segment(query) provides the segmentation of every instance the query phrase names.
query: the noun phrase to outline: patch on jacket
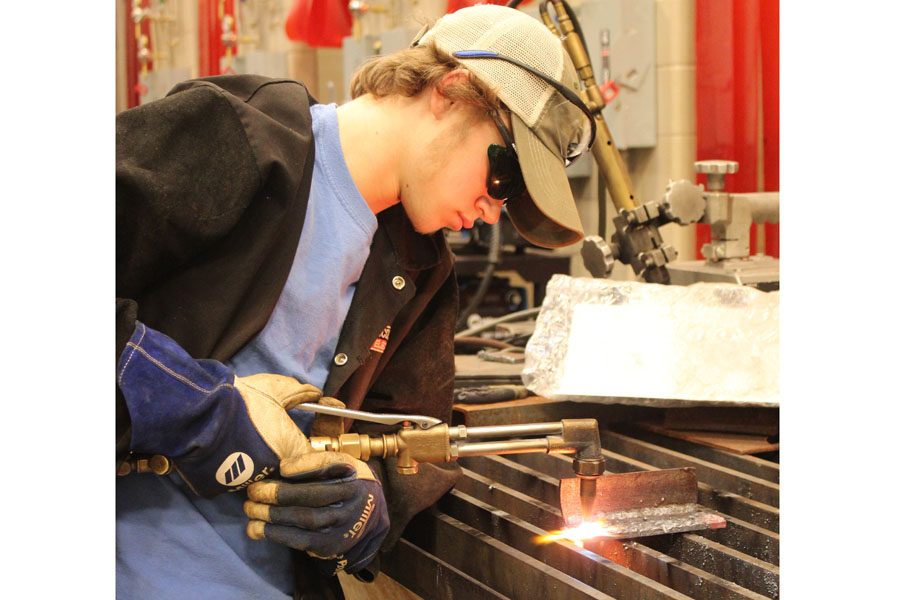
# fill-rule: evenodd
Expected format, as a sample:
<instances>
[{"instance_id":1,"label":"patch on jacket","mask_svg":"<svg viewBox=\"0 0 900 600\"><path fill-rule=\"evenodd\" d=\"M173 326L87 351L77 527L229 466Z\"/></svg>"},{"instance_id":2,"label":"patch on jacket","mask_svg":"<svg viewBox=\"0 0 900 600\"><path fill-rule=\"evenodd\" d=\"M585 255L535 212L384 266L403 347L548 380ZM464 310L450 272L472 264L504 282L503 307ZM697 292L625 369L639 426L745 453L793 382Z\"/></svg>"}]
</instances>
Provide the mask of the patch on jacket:
<instances>
[{"instance_id":1,"label":"patch on jacket","mask_svg":"<svg viewBox=\"0 0 900 600\"><path fill-rule=\"evenodd\" d=\"M390 334L391 330L391 326L387 325L382 331L373 343L369 350L381 353L385 351Z\"/></svg>"}]
</instances>

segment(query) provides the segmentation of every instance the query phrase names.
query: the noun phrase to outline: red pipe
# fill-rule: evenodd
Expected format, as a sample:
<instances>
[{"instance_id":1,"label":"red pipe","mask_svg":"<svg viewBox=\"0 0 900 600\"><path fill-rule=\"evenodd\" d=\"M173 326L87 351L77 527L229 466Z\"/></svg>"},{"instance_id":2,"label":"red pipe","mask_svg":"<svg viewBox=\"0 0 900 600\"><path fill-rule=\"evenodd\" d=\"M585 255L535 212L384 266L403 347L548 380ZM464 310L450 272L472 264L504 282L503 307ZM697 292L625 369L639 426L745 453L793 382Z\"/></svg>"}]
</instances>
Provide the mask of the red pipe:
<instances>
[{"instance_id":1,"label":"red pipe","mask_svg":"<svg viewBox=\"0 0 900 600\"><path fill-rule=\"evenodd\" d=\"M199 77L221 75L221 60L225 55L225 48L222 42L222 20L225 15L235 15L234 0L224 0L224 14L220 16L219 11L220 0L198 0ZM235 33L237 33L237 24L235 20ZM237 45L232 52L237 53Z\"/></svg>"},{"instance_id":2,"label":"red pipe","mask_svg":"<svg viewBox=\"0 0 900 600\"><path fill-rule=\"evenodd\" d=\"M130 0L124 0L120 5L124 7L123 16L125 22L126 66L127 106L131 108L140 105L140 97L139 88L141 84L139 76L141 68L137 50L138 43L135 24L132 13L135 4ZM150 34L150 18L144 18L140 24L140 33L148 37L148 47L152 57L154 41ZM149 0L141 0L140 7L145 9L149 7ZM148 64L148 69L153 70L153 64L152 59Z\"/></svg>"},{"instance_id":3,"label":"red pipe","mask_svg":"<svg viewBox=\"0 0 900 600\"><path fill-rule=\"evenodd\" d=\"M777 0L696 0L697 160L718 159L734 160L740 163L739 172L726 178L726 192L752 192L777 188L778 168L778 93ZM697 225L696 257L701 259L700 248L710 241L709 225ZM760 129L759 109L761 99L764 116L762 123L764 156L763 165L759 165ZM770 237L767 227L767 253L774 249L777 256L777 231ZM750 231L750 251L756 253L756 225ZM764 166L764 183L760 183L760 166Z\"/></svg>"},{"instance_id":4,"label":"red pipe","mask_svg":"<svg viewBox=\"0 0 900 600\"><path fill-rule=\"evenodd\" d=\"M139 66L137 56L137 43L134 24L131 13L131 2L128 0L122 0L119 6L123 6L122 17L124 20L125 34L126 86L126 100L128 109L138 106L140 99L137 91Z\"/></svg>"},{"instance_id":5,"label":"red pipe","mask_svg":"<svg viewBox=\"0 0 900 600\"><path fill-rule=\"evenodd\" d=\"M763 135L765 191L776 191L780 190L779 168L780 158L779 121L779 84L780 80L779 65L779 0L762 0L761 5L762 62L763 82ZM779 258L779 224L765 224L765 254Z\"/></svg>"}]
</instances>

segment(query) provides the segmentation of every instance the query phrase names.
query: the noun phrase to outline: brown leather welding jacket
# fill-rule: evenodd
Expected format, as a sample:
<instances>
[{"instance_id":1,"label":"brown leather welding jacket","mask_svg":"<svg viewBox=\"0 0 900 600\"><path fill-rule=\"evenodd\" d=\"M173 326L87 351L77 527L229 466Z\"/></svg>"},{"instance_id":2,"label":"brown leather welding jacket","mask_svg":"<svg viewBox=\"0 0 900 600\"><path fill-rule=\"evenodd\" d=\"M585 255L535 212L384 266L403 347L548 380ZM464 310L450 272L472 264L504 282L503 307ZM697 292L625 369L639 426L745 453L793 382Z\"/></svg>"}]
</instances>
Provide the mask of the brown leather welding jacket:
<instances>
[{"instance_id":1,"label":"brown leather welding jacket","mask_svg":"<svg viewBox=\"0 0 900 600\"><path fill-rule=\"evenodd\" d=\"M309 106L315 102L300 82L241 75L205 78L179 84L165 98L122 113L116 117L116 290L117 300L116 357L117 361L138 320L172 337L194 357L227 361L265 327L288 277L303 228L315 156ZM323 391L354 409L428 415L450 422L453 385L453 330L458 308L458 292L453 271L453 257L441 232L430 235L416 234L400 204L377 214L378 227L335 351L348 359L334 362ZM390 469L374 465L384 484L392 525L386 546L392 545L410 518L452 487L459 469L424 467L418 476L398 476ZM116 388L117 465L127 454L130 441L130 421L123 395ZM376 342L389 325L387 344ZM355 430L377 431L357 421Z\"/></svg>"}]
</instances>

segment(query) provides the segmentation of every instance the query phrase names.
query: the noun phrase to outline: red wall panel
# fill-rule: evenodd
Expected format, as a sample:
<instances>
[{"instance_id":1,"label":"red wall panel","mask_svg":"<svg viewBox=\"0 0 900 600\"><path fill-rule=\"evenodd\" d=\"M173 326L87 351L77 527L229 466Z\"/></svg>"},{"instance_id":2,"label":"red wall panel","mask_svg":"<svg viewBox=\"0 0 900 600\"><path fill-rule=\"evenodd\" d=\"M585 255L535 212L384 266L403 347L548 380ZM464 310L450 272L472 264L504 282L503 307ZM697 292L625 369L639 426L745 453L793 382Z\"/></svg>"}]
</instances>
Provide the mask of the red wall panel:
<instances>
[{"instance_id":1,"label":"red wall panel","mask_svg":"<svg viewBox=\"0 0 900 600\"><path fill-rule=\"evenodd\" d=\"M739 172L726 178L726 192L761 192L760 168L764 167L764 189L775 190L778 184L778 5L777 0L696 0L697 160L719 159L734 160L739 163ZM711 240L708 225L697 225L697 258L703 245ZM777 256L777 228L772 236L767 228L766 251ZM750 246L751 253L757 253L755 224L751 229ZM761 126L763 134L763 166L759 160ZM764 118L760 123L760 104Z\"/></svg>"}]
</instances>

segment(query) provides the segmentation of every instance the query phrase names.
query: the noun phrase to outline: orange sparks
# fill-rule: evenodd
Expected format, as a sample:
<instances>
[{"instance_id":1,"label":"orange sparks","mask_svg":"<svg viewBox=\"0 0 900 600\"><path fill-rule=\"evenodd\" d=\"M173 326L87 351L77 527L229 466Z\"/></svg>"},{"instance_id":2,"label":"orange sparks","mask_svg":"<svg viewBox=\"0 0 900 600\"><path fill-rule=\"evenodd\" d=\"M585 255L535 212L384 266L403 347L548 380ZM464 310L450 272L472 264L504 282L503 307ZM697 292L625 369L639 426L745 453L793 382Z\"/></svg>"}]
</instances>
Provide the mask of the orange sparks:
<instances>
[{"instance_id":1,"label":"orange sparks","mask_svg":"<svg viewBox=\"0 0 900 600\"><path fill-rule=\"evenodd\" d=\"M547 543L562 540L569 540L579 547L583 547L584 541L597 537L604 537L609 535L609 532L604 521L600 520L599 521L585 522L578 526L550 532L547 535L539 536L534 540L538 543Z\"/></svg>"}]
</instances>

